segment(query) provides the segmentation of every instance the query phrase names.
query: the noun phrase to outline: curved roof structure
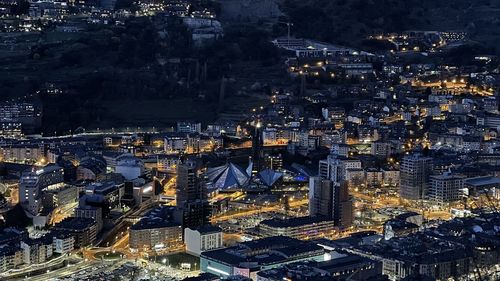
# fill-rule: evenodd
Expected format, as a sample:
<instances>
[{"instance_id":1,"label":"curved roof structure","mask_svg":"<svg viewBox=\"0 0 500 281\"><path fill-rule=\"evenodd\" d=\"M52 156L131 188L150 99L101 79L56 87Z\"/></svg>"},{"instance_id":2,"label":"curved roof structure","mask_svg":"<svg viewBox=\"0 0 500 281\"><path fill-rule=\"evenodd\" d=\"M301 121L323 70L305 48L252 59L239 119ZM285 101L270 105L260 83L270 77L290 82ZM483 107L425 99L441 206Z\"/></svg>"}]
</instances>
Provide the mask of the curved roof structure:
<instances>
[{"instance_id":1,"label":"curved roof structure","mask_svg":"<svg viewBox=\"0 0 500 281\"><path fill-rule=\"evenodd\" d=\"M258 176L260 180L261 180L263 184L270 187L271 186L278 180L283 176L283 173L277 172L273 170L269 169L266 169L258 173Z\"/></svg>"},{"instance_id":2,"label":"curved roof structure","mask_svg":"<svg viewBox=\"0 0 500 281\"><path fill-rule=\"evenodd\" d=\"M206 173L207 177L213 184L214 188L219 189L224 189L241 188L245 187L249 183L250 177L245 171L236 165L232 163L228 163L228 164L221 166L213 168L209 168Z\"/></svg>"}]
</instances>

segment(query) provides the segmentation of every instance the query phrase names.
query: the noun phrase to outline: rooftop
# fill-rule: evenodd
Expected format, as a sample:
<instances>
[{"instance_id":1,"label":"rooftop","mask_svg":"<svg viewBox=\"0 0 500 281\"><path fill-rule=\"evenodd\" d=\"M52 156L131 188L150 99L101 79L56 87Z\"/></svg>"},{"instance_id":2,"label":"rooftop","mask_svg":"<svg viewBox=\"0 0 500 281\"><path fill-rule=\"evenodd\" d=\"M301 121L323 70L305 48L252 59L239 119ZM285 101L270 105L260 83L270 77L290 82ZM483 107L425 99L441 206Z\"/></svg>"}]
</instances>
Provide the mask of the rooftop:
<instances>
[{"instance_id":1,"label":"rooftop","mask_svg":"<svg viewBox=\"0 0 500 281\"><path fill-rule=\"evenodd\" d=\"M270 227L279 228L299 227L301 226L320 223L329 221L326 218L318 216L319 217L312 217L306 216L304 217L295 217L287 219L280 219L276 218L265 220L261 222L261 225L265 225Z\"/></svg>"},{"instance_id":2,"label":"rooftop","mask_svg":"<svg viewBox=\"0 0 500 281\"><path fill-rule=\"evenodd\" d=\"M90 218L85 218L69 217L71 218L67 218L56 224L54 226L55 229L74 230L84 230L90 227L95 224L96 224L95 220Z\"/></svg>"},{"instance_id":3,"label":"rooftop","mask_svg":"<svg viewBox=\"0 0 500 281\"><path fill-rule=\"evenodd\" d=\"M203 252L202 257L229 265L248 268L258 267L261 265L268 265L281 263L304 258L311 258L319 256L323 256L324 252L323 248L311 242L298 240L293 238L280 236L270 237L241 243L236 246L218 250Z\"/></svg>"}]
</instances>

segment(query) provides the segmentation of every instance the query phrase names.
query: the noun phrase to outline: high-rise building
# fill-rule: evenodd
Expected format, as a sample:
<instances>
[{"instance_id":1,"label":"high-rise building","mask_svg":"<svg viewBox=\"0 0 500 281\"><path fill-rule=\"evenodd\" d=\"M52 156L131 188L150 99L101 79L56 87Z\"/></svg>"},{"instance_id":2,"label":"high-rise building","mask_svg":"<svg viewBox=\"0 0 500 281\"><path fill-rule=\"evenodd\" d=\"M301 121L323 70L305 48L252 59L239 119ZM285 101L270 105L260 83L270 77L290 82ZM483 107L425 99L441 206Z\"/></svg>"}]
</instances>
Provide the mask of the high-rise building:
<instances>
[{"instance_id":1,"label":"high-rise building","mask_svg":"<svg viewBox=\"0 0 500 281\"><path fill-rule=\"evenodd\" d=\"M344 228L351 226L353 221L353 204L352 199L349 195L348 190L348 185L346 181L338 183L318 177L311 177L309 185L309 213L311 217L320 216L325 217L334 221L334 225Z\"/></svg>"},{"instance_id":2,"label":"high-rise building","mask_svg":"<svg viewBox=\"0 0 500 281\"><path fill-rule=\"evenodd\" d=\"M339 183L334 186L334 191L333 218L335 225L336 225L342 228L346 228L351 226L353 222L353 201L351 197L348 192L348 182L344 181Z\"/></svg>"},{"instance_id":3,"label":"high-rise building","mask_svg":"<svg viewBox=\"0 0 500 281\"><path fill-rule=\"evenodd\" d=\"M343 181L346 179L347 170L352 169L361 169L361 161L358 159L344 157L330 154L328 158L319 162L319 176L325 179L328 179L336 183Z\"/></svg>"},{"instance_id":4,"label":"high-rise building","mask_svg":"<svg viewBox=\"0 0 500 281\"><path fill-rule=\"evenodd\" d=\"M255 125L255 129L252 138L252 155L253 167L253 171L258 172L260 171L263 165L262 164L264 163L261 163L262 155L263 140L262 139L262 130L260 121L256 121L258 122Z\"/></svg>"},{"instance_id":5,"label":"high-rise building","mask_svg":"<svg viewBox=\"0 0 500 281\"><path fill-rule=\"evenodd\" d=\"M419 154L413 154L404 157L400 166L400 196L405 199L414 200L423 199L427 194L430 177L433 169L433 161L431 157L425 157Z\"/></svg>"},{"instance_id":6,"label":"high-rise building","mask_svg":"<svg viewBox=\"0 0 500 281\"><path fill-rule=\"evenodd\" d=\"M309 181L309 216L320 216L331 217L331 213L333 209L333 182L329 180L318 177L311 177Z\"/></svg>"},{"instance_id":7,"label":"high-rise building","mask_svg":"<svg viewBox=\"0 0 500 281\"><path fill-rule=\"evenodd\" d=\"M442 175L435 175L430 177L430 185L428 195L428 199L429 199L438 203L444 203L456 201L460 200L462 195L462 191L464 186L465 177L460 175L453 175L449 173L446 173Z\"/></svg>"},{"instance_id":8,"label":"high-rise building","mask_svg":"<svg viewBox=\"0 0 500 281\"><path fill-rule=\"evenodd\" d=\"M184 163L179 165L177 169L177 186L176 191L177 213L177 220L182 224L183 228L189 227L190 228L195 228L209 223L210 211L210 206L207 197L207 193L205 180L202 177L198 172L198 167L194 161L187 161Z\"/></svg>"},{"instance_id":9,"label":"high-rise building","mask_svg":"<svg viewBox=\"0 0 500 281\"><path fill-rule=\"evenodd\" d=\"M39 212L42 205L41 190L51 185L62 183L64 180L64 169L56 165L49 165L44 168L23 173L20 179L19 186L19 201L24 208L33 214L37 214Z\"/></svg>"},{"instance_id":10,"label":"high-rise building","mask_svg":"<svg viewBox=\"0 0 500 281\"><path fill-rule=\"evenodd\" d=\"M201 198L205 199L207 195L204 191L204 187L200 185L200 179L198 173L197 164L193 161L186 161L185 163L178 165L177 170L177 176L176 197L177 203L180 204L190 201L196 200Z\"/></svg>"}]
</instances>

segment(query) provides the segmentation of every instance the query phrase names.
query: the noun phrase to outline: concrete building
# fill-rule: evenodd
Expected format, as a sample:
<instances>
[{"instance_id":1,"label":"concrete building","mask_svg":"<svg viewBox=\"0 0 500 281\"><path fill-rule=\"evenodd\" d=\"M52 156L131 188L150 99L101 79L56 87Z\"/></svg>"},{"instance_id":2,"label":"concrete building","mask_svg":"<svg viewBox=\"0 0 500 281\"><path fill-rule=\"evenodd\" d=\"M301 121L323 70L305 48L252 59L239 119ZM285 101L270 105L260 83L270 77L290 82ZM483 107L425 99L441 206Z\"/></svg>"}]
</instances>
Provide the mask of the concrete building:
<instances>
[{"instance_id":1,"label":"concrete building","mask_svg":"<svg viewBox=\"0 0 500 281\"><path fill-rule=\"evenodd\" d=\"M80 218L70 217L72 218L67 218L53 226L53 230L67 233L74 237L74 248L80 248L93 245L95 243L97 235L97 224L93 219L89 218Z\"/></svg>"},{"instance_id":2,"label":"concrete building","mask_svg":"<svg viewBox=\"0 0 500 281\"><path fill-rule=\"evenodd\" d=\"M465 177L460 175L455 175L448 173L440 175L435 175L430 177L430 185L428 195L428 199L438 203L446 203L460 200L464 194L463 190L464 188Z\"/></svg>"},{"instance_id":3,"label":"concrete building","mask_svg":"<svg viewBox=\"0 0 500 281\"><path fill-rule=\"evenodd\" d=\"M174 173L176 173L177 167L181 163L181 159L177 156L173 155L158 155L157 157L156 166L159 172Z\"/></svg>"},{"instance_id":4,"label":"concrete building","mask_svg":"<svg viewBox=\"0 0 500 281\"><path fill-rule=\"evenodd\" d=\"M0 155L2 155L4 160L9 162L30 163L34 163L40 161L44 158L44 150L43 146L36 144L17 144L13 145L5 145L0 148Z\"/></svg>"},{"instance_id":5,"label":"concrete building","mask_svg":"<svg viewBox=\"0 0 500 281\"><path fill-rule=\"evenodd\" d=\"M182 224L183 228L189 227L189 228L193 229L203 225L209 224L209 218L211 209L207 199L207 192L204 180L200 174L194 161L187 161L177 167L176 199L177 203L176 217L176 221Z\"/></svg>"},{"instance_id":6,"label":"concrete building","mask_svg":"<svg viewBox=\"0 0 500 281\"><path fill-rule=\"evenodd\" d=\"M60 232L53 235L53 251L54 253L63 254L67 254L74 250L75 248L75 239L71 234L62 232Z\"/></svg>"},{"instance_id":7,"label":"concrete building","mask_svg":"<svg viewBox=\"0 0 500 281\"><path fill-rule=\"evenodd\" d=\"M131 154L125 154L120 156L116 160L116 166L115 171L123 176L127 180L132 180L136 179L144 174L144 165L143 161L136 157Z\"/></svg>"},{"instance_id":8,"label":"concrete building","mask_svg":"<svg viewBox=\"0 0 500 281\"><path fill-rule=\"evenodd\" d=\"M349 156L350 146L346 144L336 143L337 144L332 144L331 149L331 154L343 157L347 157Z\"/></svg>"},{"instance_id":9,"label":"concrete building","mask_svg":"<svg viewBox=\"0 0 500 281\"><path fill-rule=\"evenodd\" d=\"M52 237L47 236L43 236L43 237L35 239L29 239L21 241L20 246L23 251L23 260L24 264L28 265L37 264L43 263L50 259L53 255L53 244Z\"/></svg>"},{"instance_id":10,"label":"concrete building","mask_svg":"<svg viewBox=\"0 0 500 281\"><path fill-rule=\"evenodd\" d=\"M6 270L12 269L22 264L23 262L23 249L22 249L18 246L3 246L0 250L0 269L3 272L8 271Z\"/></svg>"},{"instance_id":11,"label":"concrete building","mask_svg":"<svg viewBox=\"0 0 500 281\"><path fill-rule=\"evenodd\" d=\"M180 121L181 122L177 122L177 132L180 133L201 133L201 124L200 122L196 122Z\"/></svg>"},{"instance_id":12,"label":"concrete building","mask_svg":"<svg viewBox=\"0 0 500 281\"><path fill-rule=\"evenodd\" d=\"M353 203L351 198L348 193L348 185L345 181L336 185L332 181L323 179L318 177L311 177L309 183L309 215L313 217L317 216L321 216L334 221L335 226L342 228L345 228L351 226L353 221Z\"/></svg>"},{"instance_id":13,"label":"concrete building","mask_svg":"<svg viewBox=\"0 0 500 281\"><path fill-rule=\"evenodd\" d=\"M412 154L404 157L400 166L400 196L405 199L414 200L424 199L428 191L430 177L432 173L433 165L433 159L430 157L425 157L419 154Z\"/></svg>"},{"instance_id":14,"label":"concrete building","mask_svg":"<svg viewBox=\"0 0 500 281\"><path fill-rule=\"evenodd\" d=\"M400 172L399 170L391 169L387 168L389 169L384 169L382 170L383 176L383 185L386 186L396 186L396 187L400 185Z\"/></svg>"},{"instance_id":15,"label":"concrete building","mask_svg":"<svg viewBox=\"0 0 500 281\"><path fill-rule=\"evenodd\" d=\"M90 218L96 221L97 230L98 234L102 229L103 225L103 220L102 209L98 207L93 206L81 205L83 206L78 206L75 210L74 216L78 218Z\"/></svg>"},{"instance_id":16,"label":"concrete building","mask_svg":"<svg viewBox=\"0 0 500 281\"><path fill-rule=\"evenodd\" d=\"M131 249L137 250L141 250L145 249L149 250L156 249L170 248L182 245L182 226L176 223L165 221L164 219L157 217L147 217L142 219L137 223L130 227L129 232L129 244Z\"/></svg>"},{"instance_id":17,"label":"concrete building","mask_svg":"<svg viewBox=\"0 0 500 281\"><path fill-rule=\"evenodd\" d=\"M256 275L259 271L274 268L288 263L308 260L325 261L325 250L321 247L311 242L299 240L283 236L274 236L246 242L240 243L233 247L203 252L200 257L200 261L201 271L211 273L224 278L231 276L239 275L256 280Z\"/></svg>"},{"instance_id":18,"label":"concrete building","mask_svg":"<svg viewBox=\"0 0 500 281\"><path fill-rule=\"evenodd\" d=\"M207 251L218 249L223 247L223 243L222 230L218 227L210 225L206 225L193 229L188 228L184 229L184 240L186 247L186 252L194 255L199 256L202 252Z\"/></svg>"},{"instance_id":19,"label":"concrete building","mask_svg":"<svg viewBox=\"0 0 500 281\"><path fill-rule=\"evenodd\" d=\"M383 172L375 168L370 168L365 171L365 174L366 186L370 187L374 187L381 186L383 182Z\"/></svg>"},{"instance_id":20,"label":"concrete building","mask_svg":"<svg viewBox=\"0 0 500 281\"><path fill-rule=\"evenodd\" d=\"M284 236L300 239L314 239L319 238L326 233L332 232L336 227L333 220L320 216L316 216L314 217L301 217L286 219L270 219L262 221L259 225L259 233L261 237Z\"/></svg>"},{"instance_id":21,"label":"concrete building","mask_svg":"<svg viewBox=\"0 0 500 281\"><path fill-rule=\"evenodd\" d=\"M32 214L37 214L42 206L41 190L51 185L62 183L64 180L64 169L56 165L49 165L44 168L23 173L20 179L19 186L19 203Z\"/></svg>"},{"instance_id":22,"label":"concrete building","mask_svg":"<svg viewBox=\"0 0 500 281\"><path fill-rule=\"evenodd\" d=\"M53 185L46 188L42 190L43 194L42 195L42 203L44 207L50 210L58 207L62 207L72 203L76 202L78 198L78 191L76 186L69 185L63 184L56 184L58 185Z\"/></svg>"},{"instance_id":23,"label":"concrete building","mask_svg":"<svg viewBox=\"0 0 500 281\"><path fill-rule=\"evenodd\" d=\"M386 280L381 278L382 272L382 262L359 256L345 253L334 252L331 255L333 259L321 262L310 261L293 263L273 269L260 271L257 275L257 281L272 281L295 280L305 281L309 280L314 281L349 280L367 281L380 280Z\"/></svg>"},{"instance_id":24,"label":"concrete building","mask_svg":"<svg viewBox=\"0 0 500 281\"><path fill-rule=\"evenodd\" d=\"M407 212L399 215L392 219L388 220L384 223L384 227L383 232L385 240L389 240L395 237L403 237L413 233L417 232L422 225L424 221L424 217L420 214L415 212Z\"/></svg>"},{"instance_id":25,"label":"concrete building","mask_svg":"<svg viewBox=\"0 0 500 281\"><path fill-rule=\"evenodd\" d=\"M390 142L382 141L376 141L371 143L371 155L377 156L380 157L387 157L391 155L391 154L395 152L392 148L392 144Z\"/></svg>"},{"instance_id":26,"label":"concrete building","mask_svg":"<svg viewBox=\"0 0 500 281\"><path fill-rule=\"evenodd\" d=\"M283 168L283 158L281 154L277 155L270 155L268 154L264 156L264 167L273 170L278 170Z\"/></svg>"},{"instance_id":27,"label":"concrete building","mask_svg":"<svg viewBox=\"0 0 500 281\"><path fill-rule=\"evenodd\" d=\"M86 200L86 196L101 199L106 206L111 209L118 207L120 205L120 201L123 196L125 192L125 187L124 183L120 183L113 181L106 181L104 182L98 182L90 184L85 187L85 195L80 198L80 205L82 205L82 201ZM103 216L106 216L106 211L110 210L103 210Z\"/></svg>"},{"instance_id":28,"label":"concrete building","mask_svg":"<svg viewBox=\"0 0 500 281\"><path fill-rule=\"evenodd\" d=\"M165 135L164 144L164 151L168 154L176 154L187 151L186 150L188 145L187 135L184 133L173 133L166 136Z\"/></svg>"},{"instance_id":29,"label":"concrete building","mask_svg":"<svg viewBox=\"0 0 500 281\"><path fill-rule=\"evenodd\" d=\"M351 158L342 157L334 155L329 155L327 159L323 160L320 160L319 165L319 176L325 179L332 180L335 184L346 179L347 170L352 169L360 169L362 168L360 160Z\"/></svg>"}]
</instances>

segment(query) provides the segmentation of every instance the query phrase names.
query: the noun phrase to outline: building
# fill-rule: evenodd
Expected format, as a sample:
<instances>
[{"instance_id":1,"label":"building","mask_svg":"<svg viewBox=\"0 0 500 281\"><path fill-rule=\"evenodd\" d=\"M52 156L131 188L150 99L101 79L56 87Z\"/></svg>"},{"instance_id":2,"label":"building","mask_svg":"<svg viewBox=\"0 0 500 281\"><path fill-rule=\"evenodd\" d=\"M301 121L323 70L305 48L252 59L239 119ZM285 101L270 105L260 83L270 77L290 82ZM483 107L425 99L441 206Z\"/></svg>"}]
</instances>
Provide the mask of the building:
<instances>
[{"instance_id":1,"label":"building","mask_svg":"<svg viewBox=\"0 0 500 281\"><path fill-rule=\"evenodd\" d=\"M377 187L382 185L383 183L383 172L375 168L370 168L365 171L365 176L366 186L369 187Z\"/></svg>"},{"instance_id":2,"label":"building","mask_svg":"<svg viewBox=\"0 0 500 281\"><path fill-rule=\"evenodd\" d=\"M98 234L102 229L103 225L103 221L102 208L96 207L94 206L82 205L75 208L74 215L74 216L78 218L90 218L96 221L97 230Z\"/></svg>"},{"instance_id":3,"label":"building","mask_svg":"<svg viewBox=\"0 0 500 281\"><path fill-rule=\"evenodd\" d=\"M10 246L9 245L5 245L1 247L0 248L0 270L2 270L2 272L15 268L22 264L23 264L24 261L23 256L24 250L18 246L14 245Z\"/></svg>"},{"instance_id":4,"label":"building","mask_svg":"<svg viewBox=\"0 0 500 281\"><path fill-rule=\"evenodd\" d=\"M103 158L99 156L87 156L80 160L79 164L76 169L76 179L84 181L93 181L100 180L105 177L107 170L107 164Z\"/></svg>"},{"instance_id":5,"label":"building","mask_svg":"<svg viewBox=\"0 0 500 281\"><path fill-rule=\"evenodd\" d=\"M320 160L319 165L319 176L325 179L332 180L335 184L346 179L346 175L348 170L353 169L362 169L361 161L357 159L342 157L334 155L329 155L327 159L323 160Z\"/></svg>"},{"instance_id":6,"label":"building","mask_svg":"<svg viewBox=\"0 0 500 281\"><path fill-rule=\"evenodd\" d=\"M318 177L311 177L309 183L309 215L313 217L318 216L322 216L334 221L334 225L343 228L351 226L353 221L353 203L351 198L348 193L348 185L345 181L336 185L332 181L323 179Z\"/></svg>"},{"instance_id":7,"label":"building","mask_svg":"<svg viewBox=\"0 0 500 281\"><path fill-rule=\"evenodd\" d=\"M0 148L0 153L3 157L4 161L10 162L29 163L33 163L41 161L44 159L44 150L43 146L36 144L14 144L10 145L5 145Z\"/></svg>"},{"instance_id":8,"label":"building","mask_svg":"<svg viewBox=\"0 0 500 281\"><path fill-rule=\"evenodd\" d=\"M177 132L180 133L188 133L186 134L195 133L201 133L201 124L200 122L196 122L180 121L181 122L177 122Z\"/></svg>"},{"instance_id":9,"label":"building","mask_svg":"<svg viewBox=\"0 0 500 281\"><path fill-rule=\"evenodd\" d=\"M403 158L400 167L400 196L405 199L414 200L424 199L428 191L429 183L433 168L433 159L430 157L425 157L419 154L411 154L413 155L408 155Z\"/></svg>"},{"instance_id":10,"label":"building","mask_svg":"<svg viewBox=\"0 0 500 281\"><path fill-rule=\"evenodd\" d=\"M232 163L228 163L224 165L207 169L206 175L211 184L214 189L222 190L235 189L244 189L249 184L250 178L249 171L245 171L240 167Z\"/></svg>"},{"instance_id":11,"label":"building","mask_svg":"<svg viewBox=\"0 0 500 281\"><path fill-rule=\"evenodd\" d=\"M334 221L322 216L315 216L313 217L297 217L286 219L276 219L278 218L263 220L259 225L259 233L261 237L284 236L300 239L314 239L319 238L331 232L335 229Z\"/></svg>"},{"instance_id":12,"label":"building","mask_svg":"<svg viewBox=\"0 0 500 281\"><path fill-rule=\"evenodd\" d=\"M486 176L481 176L483 177L479 177L469 178L464 181L464 184L470 194L474 195L483 192L487 192L490 190L496 190L500 189L500 178L498 177Z\"/></svg>"},{"instance_id":13,"label":"building","mask_svg":"<svg viewBox=\"0 0 500 281\"><path fill-rule=\"evenodd\" d=\"M218 227L210 225L206 225L193 229L188 228L184 229L184 239L186 247L186 252L194 255L199 256L202 252L223 248L223 239L222 230Z\"/></svg>"},{"instance_id":14,"label":"building","mask_svg":"<svg viewBox=\"0 0 500 281\"><path fill-rule=\"evenodd\" d=\"M318 177L311 177L309 181L309 215L314 217L315 216L320 216L331 217L331 213L333 208L333 182L329 180Z\"/></svg>"},{"instance_id":15,"label":"building","mask_svg":"<svg viewBox=\"0 0 500 281\"><path fill-rule=\"evenodd\" d=\"M0 233L0 245L9 244L13 245L17 244L21 241L28 238L28 234L27 230L23 229L11 228L4 228Z\"/></svg>"},{"instance_id":16,"label":"building","mask_svg":"<svg viewBox=\"0 0 500 281\"><path fill-rule=\"evenodd\" d=\"M314 243L283 236L276 236L240 243L232 247L204 252L200 255L200 261L201 271L211 273L226 278L230 276L239 275L256 280L256 275L259 271L278 267L284 264L294 262L310 260L325 261L325 250Z\"/></svg>"},{"instance_id":17,"label":"building","mask_svg":"<svg viewBox=\"0 0 500 281\"><path fill-rule=\"evenodd\" d=\"M473 263L470 252L461 245L456 242L446 241L446 237L430 236L423 233L417 233L402 237L396 237L389 240L383 240L375 245L369 246L358 246L357 251L374 259L381 260L383 264L383 274L387 275L391 280L446 280L462 276L471 272ZM410 279L414 277L417 279Z\"/></svg>"},{"instance_id":18,"label":"building","mask_svg":"<svg viewBox=\"0 0 500 281\"><path fill-rule=\"evenodd\" d=\"M398 170L387 168L382 170L383 176L383 185L386 186L392 186L396 187L399 186L400 182L400 171Z\"/></svg>"},{"instance_id":19,"label":"building","mask_svg":"<svg viewBox=\"0 0 500 281\"><path fill-rule=\"evenodd\" d=\"M455 175L448 173L440 175L434 175L430 177L430 185L428 195L428 199L433 201L437 203L447 203L457 201L461 199L464 194L463 190L464 186L465 177L460 175Z\"/></svg>"},{"instance_id":20,"label":"building","mask_svg":"<svg viewBox=\"0 0 500 281\"><path fill-rule=\"evenodd\" d=\"M156 166L158 171L161 172L172 173L176 173L177 169L177 166L182 163L181 162L180 158L178 156L170 155L161 155L157 156L157 162Z\"/></svg>"},{"instance_id":21,"label":"building","mask_svg":"<svg viewBox=\"0 0 500 281\"><path fill-rule=\"evenodd\" d=\"M193 229L204 225L209 224L210 210L210 206L207 197L207 193L205 180L200 176L195 161L185 161L187 162L182 164L177 167L176 198L177 206L176 217L176 221L182 224L183 228L189 228Z\"/></svg>"},{"instance_id":22,"label":"building","mask_svg":"<svg viewBox=\"0 0 500 281\"><path fill-rule=\"evenodd\" d=\"M129 240L130 248L135 251L144 250L157 250L168 249L172 250L183 246L182 239L182 227L180 223L174 222L175 207L161 206L151 210L142 218L136 223L129 228Z\"/></svg>"},{"instance_id":23,"label":"building","mask_svg":"<svg viewBox=\"0 0 500 281\"><path fill-rule=\"evenodd\" d=\"M342 157L348 157L349 155L350 150L350 146L346 144L338 143L331 145L331 153L332 155L336 155Z\"/></svg>"},{"instance_id":24,"label":"building","mask_svg":"<svg viewBox=\"0 0 500 281\"><path fill-rule=\"evenodd\" d=\"M278 170L283 168L283 159L281 154L277 155L269 155L269 154L264 156L264 167L273 170Z\"/></svg>"},{"instance_id":25,"label":"building","mask_svg":"<svg viewBox=\"0 0 500 281\"><path fill-rule=\"evenodd\" d=\"M394 152L392 148L392 144L390 142L382 141L376 141L371 143L371 155L377 156L380 157L388 157Z\"/></svg>"},{"instance_id":26,"label":"building","mask_svg":"<svg viewBox=\"0 0 500 281\"><path fill-rule=\"evenodd\" d=\"M51 236L46 235L40 238L34 239L29 239L21 241L20 246L23 251L23 260L24 264L28 265L37 264L43 263L50 259L53 255L53 241Z\"/></svg>"},{"instance_id":27,"label":"building","mask_svg":"<svg viewBox=\"0 0 500 281\"><path fill-rule=\"evenodd\" d=\"M336 252L331 253L332 259L327 261L317 262L313 261L299 262L285 265L277 268L261 271L257 275L257 281L281 281L286 280L309 281L353 280L363 281L384 280L382 277L382 262L351 254Z\"/></svg>"},{"instance_id":28,"label":"building","mask_svg":"<svg viewBox=\"0 0 500 281\"><path fill-rule=\"evenodd\" d=\"M133 180L138 178L144 174L144 162L131 154L125 154L120 156L116 160L116 166L115 171L123 176L127 180Z\"/></svg>"},{"instance_id":29,"label":"building","mask_svg":"<svg viewBox=\"0 0 500 281\"><path fill-rule=\"evenodd\" d=\"M397 219L392 219L385 222L384 224L384 228L383 232L384 236L384 239L388 240L393 238L396 237L403 237L413 233L415 233L419 230L419 226L416 224L409 221L404 220L395 218Z\"/></svg>"},{"instance_id":30,"label":"building","mask_svg":"<svg viewBox=\"0 0 500 281\"><path fill-rule=\"evenodd\" d=\"M0 136L8 138L19 138L23 137L22 130L22 123L18 122L1 122L0 120Z\"/></svg>"},{"instance_id":31,"label":"building","mask_svg":"<svg viewBox=\"0 0 500 281\"><path fill-rule=\"evenodd\" d=\"M41 190L50 186L64 182L64 169L56 165L48 165L41 169L24 172L20 178L19 187L19 201L24 208L33 214L37 214L40 210L42 203Z\"/></svg>"},{"instance_id":32,"label":"building","mask_svg":"<svg viewBox=\"0 0 500 281\"><path fill-rule=\"evenodd\" d=\"M63 184L57 184L48 187L42 190L42 201L43 207L49 210L56 208L65 206L72 203L76 202L78 198L78 191L76 186L69 185Z\"/></svg>"},{"instance_id":33,"label":"building","mask_svg":"<svg viewBox=\"0 0 500 281\"><path fill-rule=\"evenodd\" d=\"M30 133L32 132L41 125L42 111L40 106L35 103L23 102L17 103L13 102L0 103L0 122L10 122L21 123L22 127L22 131L25 133Z\"/></svg>"},{"instance_id":34,"label":"building","mask_svg":"<svg viewBox=\"0 0 500 281\"><path fill-rule=\"evenodd\" d=\"M80 198L80 202L89 199L97 199L91 201L101 201L107 208L112 209L117 207L120 205L120 201L123 196L125 191L125 187L124 183L120 183L113 181L107 181L103 182L98 182L90 184L85 187L85 195ZM107 213L103 209L103 216L105 217Z\"/></svg>"},{"instance_id":35,"label":"building","mask_svg":"<svg viewBox=\"0 0 500 281\"><path fill-rule=\"evenodd\" d=\"M184 133L171 133L173 134L168 134L164 139L164 151L168 154L176 154L187 151L186 150L188 145L187 135Z\"/></svg>"},{"instance_id":36,"label":"building","mask_svg":"<svg viewBox=\"0 0 500 281\"><path fill-rule=\"evenodd\" d=\"M160 249L178 247L182 245L182 225L175 223L166 221L162 218L158 217L147 217L142 219L137 223L130 227L129 232L129 245L131 249L138 250L147 249L145 250Z\"/></svg>"},{"instance_id":37,"label":"building","mask_svg":"<svg viewBox=\"0 0 500 281\"><path fill-rule=\"evenodd\" d=\"M74 248L80 248L90 246L94 244L96 240L97 234L97 224L94 219L88 218L80 218L70 217L72 218L67 218L58 223L53 226L53 230L68 233L74 237Z\"/></svg>"},{"instance_id":38,"label":"building","mask_svg":"<svg viewBox=\"0 0 500 281\"><path fill-rule=\"evenodd\" d=\"M67 254L74 250L75 248L75 239L70 233L60 232L59 233L55 233L53 236L53 251L54 253L63 254Z\"/></svg>"}]
</instances>

